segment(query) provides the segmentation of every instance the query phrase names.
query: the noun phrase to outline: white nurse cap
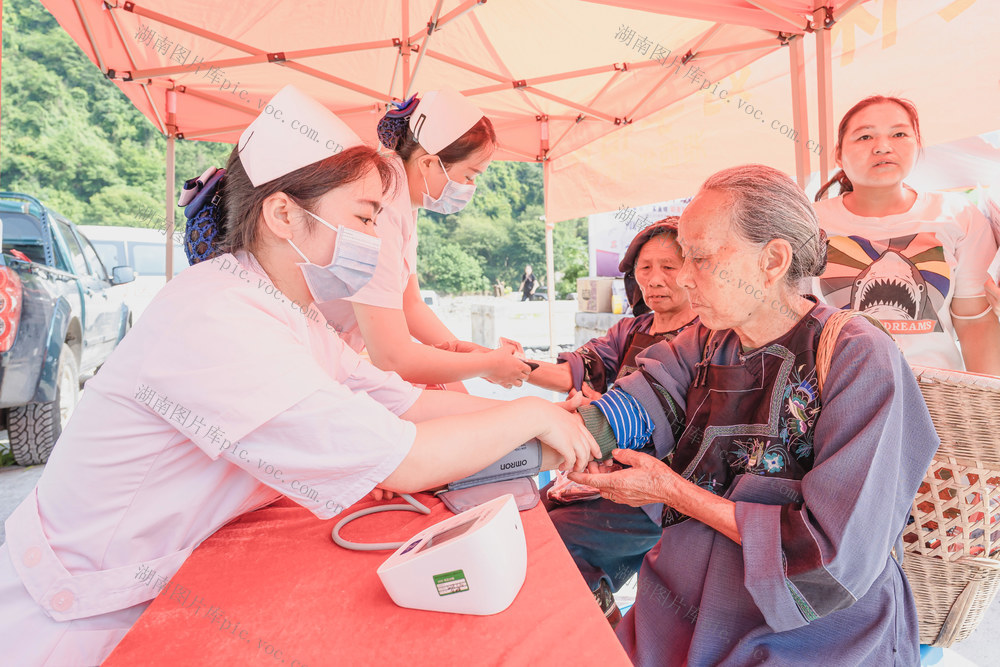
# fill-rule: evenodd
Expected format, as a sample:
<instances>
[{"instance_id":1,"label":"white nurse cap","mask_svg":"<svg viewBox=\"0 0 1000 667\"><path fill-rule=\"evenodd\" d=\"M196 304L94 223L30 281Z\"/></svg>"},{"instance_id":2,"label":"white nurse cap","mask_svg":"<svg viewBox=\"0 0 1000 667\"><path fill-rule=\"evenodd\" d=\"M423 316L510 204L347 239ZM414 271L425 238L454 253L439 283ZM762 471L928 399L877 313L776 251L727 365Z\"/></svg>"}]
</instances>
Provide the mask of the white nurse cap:
<instances>
[{"instance_id":1,"label":"white nurse cap","mask_svg":"<svg viewBox=\"0 0 1000 667\"><path fill-rule=\"evenodd\" d=\"M435 154L448 146L462 136L478 122L484 115L482 111L454 89L444 88L428 92L419 102L410 118L409 127L417 143L430 154Z\"/></svg>"},{"instance_id":2,"label":"white nurse cap","mask_svg":"<svg viewBox=\"0 0 1000 667\"><path fill-rule=\"evenodd\" d=\"M244 131L239 140L238 148L240 160L253 186L256 187L299 169L337 154L348 148L363 144L362 140L340 119L321 104L292 85L286 85L270 101L260 114Z\"/></svg>"}]
</instances>

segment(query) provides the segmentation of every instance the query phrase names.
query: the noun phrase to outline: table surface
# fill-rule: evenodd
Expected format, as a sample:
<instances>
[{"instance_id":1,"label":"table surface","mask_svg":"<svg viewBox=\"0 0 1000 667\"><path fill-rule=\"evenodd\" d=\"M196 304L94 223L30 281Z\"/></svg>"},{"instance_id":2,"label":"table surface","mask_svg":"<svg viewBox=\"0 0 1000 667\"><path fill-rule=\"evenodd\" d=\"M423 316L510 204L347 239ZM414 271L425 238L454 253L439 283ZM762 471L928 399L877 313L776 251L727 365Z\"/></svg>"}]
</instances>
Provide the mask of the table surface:
<instances>
[{"instance_id":1,"label":"table surface","mask_svg":"<svg viewBox=\"0 0 1000 667\"><path fill-rule=\"evenodd\" d=\"M508 610L488 617L402 609L391 601L375 571L391 552L354 552L335 546L329 535L336 520L323 521L285 498L273 505L247 514L219 530L196 549L105 662L107 666L160 665L264 665L298 667L357 664L386 665L523 665L552 663L556 653L558 662L626 666L630 663L541 505L521 514L528 550L528 563L525 584ZM431 508L430 516L409 512L387 512L364 517L348 525L341 534L352 541L401 541L452 514L436 499L419 493L416 497ZM347 511L377 504L365 499Z\"/></svg>"}]
</instances>

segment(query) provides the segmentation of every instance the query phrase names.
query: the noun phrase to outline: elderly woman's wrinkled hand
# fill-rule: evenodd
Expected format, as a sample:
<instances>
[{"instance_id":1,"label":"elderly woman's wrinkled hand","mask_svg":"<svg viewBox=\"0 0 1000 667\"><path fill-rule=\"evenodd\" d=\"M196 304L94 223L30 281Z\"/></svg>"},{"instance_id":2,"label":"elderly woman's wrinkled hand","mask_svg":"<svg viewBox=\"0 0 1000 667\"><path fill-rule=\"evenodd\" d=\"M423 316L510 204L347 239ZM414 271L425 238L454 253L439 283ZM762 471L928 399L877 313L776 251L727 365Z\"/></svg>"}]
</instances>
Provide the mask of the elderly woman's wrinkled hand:
<instances>
[{"instance_id":1,"label":"elderly woman's wrinkled hand","mask_svg":"<svg viewBox=\"0 0 1000 667\"><path fill-rule=\"evenodd\" d=\"M663 502L667 495L667 489L679 476L663 462L650 455L631 450L617 449L613 453L614 461L632 467L619 469L610 462L590 466L587 473L569 473L568 477L575 482L593 487L599 490L603 497L618 503L637 507L652 503Z\"/></svg>"}]
</instances>

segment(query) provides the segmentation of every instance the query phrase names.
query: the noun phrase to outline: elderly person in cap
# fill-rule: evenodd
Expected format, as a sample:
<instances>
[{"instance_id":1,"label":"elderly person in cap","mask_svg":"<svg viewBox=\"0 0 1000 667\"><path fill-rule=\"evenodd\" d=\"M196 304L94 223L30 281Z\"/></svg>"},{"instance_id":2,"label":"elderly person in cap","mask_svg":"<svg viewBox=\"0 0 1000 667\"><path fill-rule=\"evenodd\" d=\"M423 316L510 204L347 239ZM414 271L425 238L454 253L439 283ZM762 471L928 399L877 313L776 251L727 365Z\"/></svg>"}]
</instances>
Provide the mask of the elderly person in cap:
<instances>
[{"instance_id":1,"label":"elderly person in cap","mask_svg":"<svg viewBox=\"0 0 1000 667\"><path fill-rule=\"evenodd\" d=\"M633 507L662 502L662 538L641 563L636 602L616 631L636 665L746 665L750 664L875 665L919 664L916 608L908 584L892 552L901 553L901 535L915 493L939 441L910 368L891 338L863 317L848 319L839 334L826 335L823 345L833 345L829 372L818 371L816 358L824 325L837 311L797 292L800 279L823 273L826 244L809 201L789 177L767 166L749 165L725 170L709 178L680 218L678 239L685 256L678 278L701 321L672 340L652 346L638 358L639 371L619 380L604 396L578 411L607 453L629 468L569 474L575 481L597 487L606 499ZM654 454L633 452L652 443Z\"/></svg>"},{"instance_id":2,"label":"elderly person in cap","mask_svg":"<svg viewBox=\"0 0 1000 667\"><path fill-rule=\"evenodd\" d=\"M682 259L677 242L677 216L670 216L646 227L634 237L620 263L634 317L622 318L602 337L593 339L575 351L558 355L558 364L541 362L529 377L529 382L557 391L582 391L586 397L596 398L617 380L635 371L637 355L656 342L671 340L697 319L689 304L686 292L676 282ZM575 485L559 477L542 494L551 519L577 565L612 625L616 625L621 616L612 595L637 572L644 556L658 541L661 531L659 524L661 506L654 504L640 509L610 502L602 498L592 489Z\"/></svg>"},{"instance_id":3,"label":"elderly person in cap","mask_svg":"<svg viewBox=\"0 0 1000 667\"><path fill-rule=\"evenodd\" d=\"M422 391L357 357L317 312L315 303L349 296L370 278L378 248L372 228L384 197L393 187L393 167L323 106L291 87L284 88L244 133L230 157L224 189L228 253L188 268L164 287L89 386L58 442L36 488L5 522L7 542L0 547L0 637L5 665L93 665L101 663L197 545L235 517L285 496L327 520L378 486L403 493L438 485L477 471L534 437L556 448L541 453L580 470L599 450L578 419L562 408L533 397L500 402L444 391ZM320 142L292 130L280 118L295 118L320 133ZM468 433L476 432L476 447L469 447Z\"/></svg>"},{"instance_id":4,"label":"elderly person in cap","mask_svg":"<svg viewBox=\"0 0 1000 667\"><path fill-rule=\"evenodd\" d=\"M634 317L621 319L602 337L593 339L573 352L559 354L557 364L538 362L538 368L531 372L527 381L541 387L563 392L580 391L594 397L602 393L617 379L635 370L635 356L653 343L671 339L696 319L684 290L677 285L676 276L683 259L676 243L677 216L670 216L647 227L634 237L619 264L619 270L623 272L627 294Z\"/></svg>"}]
</instances>

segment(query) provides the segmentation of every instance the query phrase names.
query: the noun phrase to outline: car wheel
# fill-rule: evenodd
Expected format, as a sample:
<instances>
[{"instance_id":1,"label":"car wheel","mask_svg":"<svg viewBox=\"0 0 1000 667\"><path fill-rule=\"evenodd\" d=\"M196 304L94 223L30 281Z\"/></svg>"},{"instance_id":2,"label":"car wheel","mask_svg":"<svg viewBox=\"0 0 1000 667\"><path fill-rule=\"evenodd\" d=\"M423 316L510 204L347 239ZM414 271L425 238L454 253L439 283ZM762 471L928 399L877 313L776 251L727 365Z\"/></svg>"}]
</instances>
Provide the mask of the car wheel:
<instances>
[{"instance_id":1,"label":"car wheel","mask_svg":"<svg viewBox=\"0 0 1000 667\"><path fill-rule=\"evenodd\" d=\"M30 403L21 407L10 408L8 416L8 432L11 449L16 463L23 466L42 464L46 462L54 446L79 399L79 374L75 357L71 348L64 344L61 351L57 376L57 387L55 400L43 403Z\"/></svg>"}]
</instances>

